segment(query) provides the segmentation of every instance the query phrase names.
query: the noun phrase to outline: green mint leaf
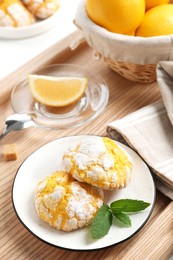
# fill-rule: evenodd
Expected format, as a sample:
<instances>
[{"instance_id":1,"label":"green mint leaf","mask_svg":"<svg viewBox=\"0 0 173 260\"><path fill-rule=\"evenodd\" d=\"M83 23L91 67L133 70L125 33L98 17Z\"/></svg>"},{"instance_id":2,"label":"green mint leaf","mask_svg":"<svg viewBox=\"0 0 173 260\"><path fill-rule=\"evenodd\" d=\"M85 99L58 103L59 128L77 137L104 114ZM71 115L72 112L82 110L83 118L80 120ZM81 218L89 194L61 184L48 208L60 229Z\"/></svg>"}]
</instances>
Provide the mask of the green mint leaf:
<instances>
[{"instance_id":1,"label":"green mint leaf","mask_svg":"<svg viewBox=\"0 0 173 260\"><path fill-rule=\"evenodd\" d=\"M131 222L130 218L126 213L120 212L118 213L113 213L114 216L121 222L125 225L127 226L131 226Z\"/></svg>"},{"instance_id":2,"label":"green mint leaf","mask_svg":"<svg viewBox=\"0 0 173 260\"><path fill-rule=\"evenodd\" d=\"M110 208L113 213L126 212L136 212L146 209L150 204L150 203L140 200L124 199L119 200L115 201L110 204Z\"/></svg>"},{"instance_id":3,"label":"green mint leaf","mask_svg":"<svg viewBox=\"0 0 173 260\"><path fill-rule=\"evenodd\" d=\"M92 223L91 228L91 237L94 239L98 239L104 236L108 233L110 228L112 224L112 214L109 209L109 206L105 204L98 210L98 211Z\"/></svg>"}]
</instances>

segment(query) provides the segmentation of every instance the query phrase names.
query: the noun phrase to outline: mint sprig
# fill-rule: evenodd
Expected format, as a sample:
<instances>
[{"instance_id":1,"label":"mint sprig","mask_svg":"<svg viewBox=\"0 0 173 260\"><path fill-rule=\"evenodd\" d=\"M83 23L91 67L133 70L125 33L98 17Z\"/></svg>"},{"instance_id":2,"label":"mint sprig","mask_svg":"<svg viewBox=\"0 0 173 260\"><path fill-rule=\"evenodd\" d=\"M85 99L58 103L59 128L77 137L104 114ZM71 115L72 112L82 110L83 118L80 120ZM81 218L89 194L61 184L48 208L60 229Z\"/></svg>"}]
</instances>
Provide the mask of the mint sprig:
<instances>
[{"instance_id":1,"label":"mint sprig","mask_svg":"<svg viewBox=\"0 0 173 260\"><path fill-rule=\"evenodd\" d=\"M115 201L110 204L110 209L114 212L116 213L121 212L127 212L125 213L129 212L133 213L134 212L138 212L143 210L147 208L147 207L151 204L140 200L124 199L122 199L120 200Z\"/></svg>"},{"instance_id":2,"label":"mint sprig","mask_svg":"<svg viewBox=\"0 0 173 260\"><path fill-rule=\"evenodd\" d=\"M104 236L108 233L110 228L112 224L112 214L110 210L108 205L104 204L99 210L96 215L92 223L91 234L92 238L95 239L100 238Z\"/></svg>"},{"instance_id":3,"label":"mint sprig","mask_svg":"<svg viewBox=\"0 0 173 260\"><path fill-rule=\"evenodd\" d=\"M121 212L116 213L112 212L113 215L122 223L126 226L131 226L131 220L129 216L125 213Z\"/></svg>"},{"instance_id":4,"label":"mint sprig","mask_svg":"<svg viewBox=\"0 0 173 260\"><path fill-rule=\"evenodd\" d=\"M121 199L113 202L109 205L105 204L99 209L94 219L93 220L91 227L91 237L94 239L98 239L105 236L109 231L110 228L112 224L112 218L113 216L117 219L123 224L128 227L131 226L131 220L128 214L126 213L134 213L139 212L146 209L150 204L150 203L140 200L125 199Z\"/></svg>"}]
</instances>

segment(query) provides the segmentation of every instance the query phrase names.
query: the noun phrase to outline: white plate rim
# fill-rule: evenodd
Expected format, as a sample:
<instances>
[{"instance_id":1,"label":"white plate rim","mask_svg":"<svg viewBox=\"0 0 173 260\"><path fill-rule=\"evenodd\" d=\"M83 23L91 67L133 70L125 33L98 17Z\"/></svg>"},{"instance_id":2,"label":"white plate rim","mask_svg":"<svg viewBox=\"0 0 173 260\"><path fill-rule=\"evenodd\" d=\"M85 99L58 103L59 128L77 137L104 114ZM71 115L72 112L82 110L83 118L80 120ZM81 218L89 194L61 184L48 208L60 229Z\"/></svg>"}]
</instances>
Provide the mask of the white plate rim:
<instances>
[{"instance_id":1,"label":"white plate rim","mask_svg":"<svg viewBox=\"0 0 173 260\"><path fill-rule=\"evenodd\" d=\"M154 193L152 206L149 212L147 217L143 223L139 226L139 228L128 237L123 240L120 241L113 244L111 244L107 246L99 248L83 249L75 249L61 246L51 243L44 239L39 237L39 236L29 229L27 225L23 222L18 213L16 209L15 204L13 197L13 193L14 189L15 181L17 177L19 171L22 166L29 157L47 145L57 141L57 140L62 139L80 137L88 137L90 136L95 137L93 136L100 137L104 137L106 136L87 134L89 135L84 135L73 135L65 136L58 138L55 139L42 145L30 154L27 157L20 165L18 168L14 177L11 191L11 195L12 205L15 213L19 221L29 232L31 234L39 240L45 243L50 246L64 250L71 251L81 252L85 252L96 251L109 248L120 244L130 239L134 236L143 228L150 218L155 206L156 200L156 186L154 182L153 175L152 177L151 171L139 154L132 148L124 144L123 143L113 139L112 140L116 142L116 141L126 146L132 150L133 152L137 154L146 166L147 167L151 177Z\"/></svg>"}]
</instances>

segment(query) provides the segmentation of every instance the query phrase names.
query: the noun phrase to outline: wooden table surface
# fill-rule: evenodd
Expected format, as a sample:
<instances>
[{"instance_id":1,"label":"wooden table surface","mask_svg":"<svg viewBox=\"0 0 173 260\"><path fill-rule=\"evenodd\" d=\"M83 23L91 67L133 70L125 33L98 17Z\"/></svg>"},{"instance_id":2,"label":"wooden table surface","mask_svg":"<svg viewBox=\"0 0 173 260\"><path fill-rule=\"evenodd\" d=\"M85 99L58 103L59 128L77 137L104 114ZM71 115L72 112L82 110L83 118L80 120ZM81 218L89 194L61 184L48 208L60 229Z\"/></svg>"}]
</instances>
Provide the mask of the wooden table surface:
<instances>
[{"instance_id":1,"label":"wooden table surface","mask_svg":"<svg viewBox=\"0 0 173 260\"><path fill-rule=\"evenodd\" d=\"M62 52L62 46L59 46L61 53L48 63L60 63L60 62L85 65L97 74L104 78L109 87L110 95L108 106L101 116L96 119L92 122L83 126L66 130L48 130L35 128L33 127L20 132L14 132L9 134L0 141L0 167L1 171L0 176L0 259L5 260L11 260L16 259L21 260L28 259L50 260L54 259L69 260L74 259L87 260L96 259L166 259L173 251L173 202L162 194L157 191L156 203L155 208L150 219L142 230L129 240L116 246L96 251L84 252L68 251L52 247L39 240L27 231L19 221L15 214L12 204L11 195L11 191L14 177L17 169L27 156L44 144L57 138L64 136L86 134L103 135L107 135L106 128L109 122L122 117L144 106L159 100L161 98L159 90L156 83L148 84L142 84L129 81L121 77L107 67L103 61L96 61L93 57L93 52L85 43L76 50L72 52L67 48ZM13 113L10 103L9 90L11 86L7 86L6 97L4 89L0 98L0 130L3 130L4 121L7 116ZM3 157L3 145L13 142L17 144L19 154L19 158L15 161L6 162ZM68 43L67 39L64 45ZM30 72L32 67L30 63Z\"/></svg>"}]
</instances>

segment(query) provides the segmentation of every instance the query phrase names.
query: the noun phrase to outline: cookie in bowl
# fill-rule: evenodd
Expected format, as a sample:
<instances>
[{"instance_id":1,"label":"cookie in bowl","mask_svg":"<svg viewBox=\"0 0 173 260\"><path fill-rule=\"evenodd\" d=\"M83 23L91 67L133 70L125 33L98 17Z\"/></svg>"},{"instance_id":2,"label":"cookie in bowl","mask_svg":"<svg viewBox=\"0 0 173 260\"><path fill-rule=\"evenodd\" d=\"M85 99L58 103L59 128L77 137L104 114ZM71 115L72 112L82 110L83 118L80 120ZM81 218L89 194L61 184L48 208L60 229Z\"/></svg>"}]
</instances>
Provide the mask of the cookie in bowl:
<instances>
[{"instance_id":1,"label":"cookie in bowl","mask_svg":"<svg viewBox=\"0 0 173 260\"><path fill-rule=\"evenodd\" d=\"M58 0L26 0L22 0L22 1L26 6L31 13L36 17L40 19L45 19L51 16L58 10L60 5L60 1Z\"/></svg>"},{"instance_id":2,"label":"cookie in bowl","mask_svg":"<svg viewBox=\"0 0 173 260\"><path fill-rule=\"evenodd\" d=\"M22 3L21 1L17 0L5 0L1 1L0 2L0 27L14 27L27 26L32 24L35 22L35 18L34 17L27 9Z\"/></svg>"},{"instance_id":3,"label":"cookie in bowl","mask_svg":"<svg viewBox=\"0 0 173 260\"><path fill-rule=\"evenodd\" d=\"M68 172L77 180L81 182L85 182L94 186L102 188L108 190L116 189L125 187L131 178L132 170L132 159L123 148L116 144L116 142L106 137L94 137L92 138L84 138L78 143L74 146L69 148L67 152L63 156L63 165L64 169Z\"/></svg>"},{"instance_id":4,"label":"cookie in bowl","mask_svg":"<svg viewBox=\"0 0 173 260\"><path fill-rule=\"evenodd\" d=\"M77 181L70 175L62 171L58 171L49 176L48 176L38 183L36 190L35 197L35 205L37 213L40 218L46 222L51 226L59 230L67 231L71 231L86 226L91 223L97 211L103 204L103 190L99 189L85 183L80 183Z\"/></svg>"}]
</instances>

